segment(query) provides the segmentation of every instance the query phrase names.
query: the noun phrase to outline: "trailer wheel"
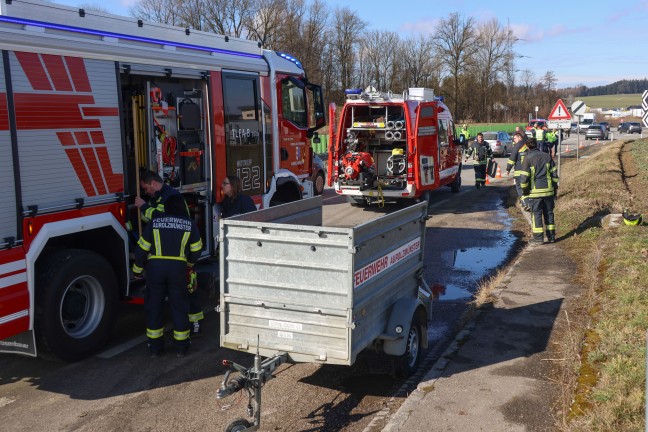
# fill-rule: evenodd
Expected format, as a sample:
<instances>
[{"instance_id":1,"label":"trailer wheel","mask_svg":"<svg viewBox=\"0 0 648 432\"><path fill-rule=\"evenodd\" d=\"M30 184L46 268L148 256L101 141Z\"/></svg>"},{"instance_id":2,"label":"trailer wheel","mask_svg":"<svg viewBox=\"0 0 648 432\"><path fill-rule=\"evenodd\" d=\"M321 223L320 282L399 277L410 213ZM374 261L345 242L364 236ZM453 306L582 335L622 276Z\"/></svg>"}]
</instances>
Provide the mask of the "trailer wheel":
<instances>
[{"instance_id":1,"label":"trailer wheel","mask_svg":"<svg viewBox=\"0 0 648 432\"><path fill-rule=\"evenodd\" d=\"M118 300L118 289L116 277L108 261L97 253L86 250L61 250L52 254L42 265L36 280L37 291L36 296L36 330L42 344L49 353L60 360L74 362L86 357L104 345L111 333L117 316Z\"/></svg>"},{"instance_id":2,"label":"trailer wheel","mask_svg":"<svg viewBox=\"0 0 648 432\"><path fill-rule=\"evenodd\" d=\"M237 419L233 421L226 427L225 431L228 432L240 432L246 430L251 427L252 427L252 424L248 421L244 419Z\"/></svg>"},{"instance_id":3,"label":"trailer wheel","mask_svg":"<svg viewBox=\"0 0 648 432\"><path fill-rule=\"evenodd\" d=\"M421 338L423 333L421 329L422 324L420 319L414 317L411 324L406 343L406 349L403 355L394 358L395 374L399 377L406 378L412 375L417 370L422 351L422 342Z\"/></svg>"},{"instance_id":4,"label":"trailer wheel","mask_svg":"<svg viewBox=\"0 0 648 432\"><path fill-rule=\"evenodd\" d=\"M456 175L455 179L453 181L450 185L451 191L453 193L457 193L460 191L461 185L461 165Z\"/></svg>"}]
</instances>

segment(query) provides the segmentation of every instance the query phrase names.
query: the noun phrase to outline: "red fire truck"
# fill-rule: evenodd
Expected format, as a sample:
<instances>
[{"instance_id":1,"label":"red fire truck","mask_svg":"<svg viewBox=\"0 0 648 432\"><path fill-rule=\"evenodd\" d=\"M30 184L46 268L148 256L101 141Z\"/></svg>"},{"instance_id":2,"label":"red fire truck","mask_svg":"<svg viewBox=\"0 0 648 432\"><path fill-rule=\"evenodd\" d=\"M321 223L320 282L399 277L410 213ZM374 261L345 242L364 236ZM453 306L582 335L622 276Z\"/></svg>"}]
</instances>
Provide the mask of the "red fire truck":
<instances>
[{"instance_id":1,"label":"red fire truck","mask_svg":"<svg viewBox=\"0 0 648 432\"><path fill-rule=\"evenodd\" d=\"M429 192L443 186L450 186L453 192L458 192L461 185L461 154L462 150L450 111L440 98L435 97L432 89L420 88L411 88L402 95L381 93L371 89L364 91L357 89L347 90L347 100L342 110L337 131L330 125L332 139L329 161L329 185L333 184L337 193L346 196L352 205L363 206L375 203L406 199L429 200ZM333 120L334 111L329 114Z\"/></svg>"},{"instance_id":2,"label":"red fire truck","mask_svg":"<svg viewBox=\"0 0 648 432\"><path fill-rule=\"evenodd\" d=\"M129 232L125 229L126 221L138 215L133 202L138 192L138 174L141 169L154 170L182 193L203 235L205 260L215 253L217 229L214 206L221 198L220 184L227 174L240 176L245 194L252 195L259 208L312 196L310 142L313 131L325 124L321 88L308 82L300 62L287 54L265 50L254 42L31 0L2 1L0 12L0 189L5 202L0 207L0 351L37 355L37 346L64 360L75 361L101 348L113 329L119 300L134 298L129 271Z\"/></svg>"}]
</instances>

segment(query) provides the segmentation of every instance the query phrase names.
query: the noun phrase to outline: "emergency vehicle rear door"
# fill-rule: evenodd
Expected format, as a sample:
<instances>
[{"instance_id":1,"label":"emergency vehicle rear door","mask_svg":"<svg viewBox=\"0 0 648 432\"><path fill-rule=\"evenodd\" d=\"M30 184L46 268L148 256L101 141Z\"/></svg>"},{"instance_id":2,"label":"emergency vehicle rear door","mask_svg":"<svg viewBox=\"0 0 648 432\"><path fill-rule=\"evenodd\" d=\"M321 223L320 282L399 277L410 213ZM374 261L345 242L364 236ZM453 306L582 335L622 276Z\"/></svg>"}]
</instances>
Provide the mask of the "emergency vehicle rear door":
<instances>
[{"instance_id":1,"label":"emergency vehicle rear door","mask_svg":"<svg viewBox=\"0 0 648 432\"><path fill-rule=\"evenodd\" d=\"M435 105L432 103L422 103L417 108L415 131L416 136L415 145L416 152L414 158L415 180L417 184L417 188L428 189L438 182L438 172L436 168L436 160L438 160L437 138L438 132L436 118Z\"/></svg>"},{"instance_id":2,"label":"emergency vehicle rear door","mask_svg":"<svg viewBox=\"0 0 648 432\"><path fill-rule=\"evenodd\" d=\"M19 232L18 213L19 204L17 200L16 191L17 174L14 170L16 165L14 157L17 153L17 145L10 120L13 107L8 106L11 98L5 77L5 67L7 63L8 53L4 52L0 62L0 151L3 156L0 160L0 193L5 199L3 204L0 208L0 352L18 352L31 355L36 355L33 331L29 331L30 323L29 312L30 308L26 269L25 253L21 243L21 236Z\"/></svg>"}]
</instances>

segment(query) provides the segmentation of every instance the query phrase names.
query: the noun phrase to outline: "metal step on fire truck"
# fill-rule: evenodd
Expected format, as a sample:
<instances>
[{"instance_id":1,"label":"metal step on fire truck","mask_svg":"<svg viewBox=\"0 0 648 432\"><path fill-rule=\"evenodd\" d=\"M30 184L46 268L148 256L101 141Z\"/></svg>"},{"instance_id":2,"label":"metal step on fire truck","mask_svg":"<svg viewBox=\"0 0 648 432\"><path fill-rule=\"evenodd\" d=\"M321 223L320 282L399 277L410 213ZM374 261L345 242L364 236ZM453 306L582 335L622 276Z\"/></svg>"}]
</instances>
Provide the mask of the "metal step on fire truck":
<instances>
[{"instance_id":1,"label":"metal step on fire truck","mask_svg":"<svg viewBox=\"0 0 648 432\"><path fill-rule=\"evenodd\" d=\"M429 200L429 192L443 186L449 186L453 192L458 192L461 185L461 164L462 144L458 138L450 111L441 98L434 96L433 90L425 88L412 88L400 95L379 92L372 88L347 90L347 99L341 113L337 131L331 121L329 134L333 137L329 160L329 185L334 185L336 193L347 196L351 205L364 206L377 203L381 205L386 201L413 200ZM335 108L331 105L329 116L334 119Z\"/></svg>"},{"instance_id":2,"label":"metal step on fire truck","mask_svg":"<svg viewBox=\"0 0 648 432\"><path fill-rule=\"evenodd\" d=\"M308 82L300 62L288 55L263 49L254 42L32 0L3 1L0 8L0 190L6 202L0 209L0 350L35 356L39 346L62 360L75 361L99 349L111 334L120 298L135 302L129 272L129 235L124 224L138 214L133 202L139 188L137 180L140 169L153 170L182 193L201 231L205 247L202 255L205 260L215 253L218 229L214 204L222 199L219 186L226 175L240 176L245 194L251 195L260 208L312 196L310 138L325 121L321 88Z\"/></svg>"}]
</instances>

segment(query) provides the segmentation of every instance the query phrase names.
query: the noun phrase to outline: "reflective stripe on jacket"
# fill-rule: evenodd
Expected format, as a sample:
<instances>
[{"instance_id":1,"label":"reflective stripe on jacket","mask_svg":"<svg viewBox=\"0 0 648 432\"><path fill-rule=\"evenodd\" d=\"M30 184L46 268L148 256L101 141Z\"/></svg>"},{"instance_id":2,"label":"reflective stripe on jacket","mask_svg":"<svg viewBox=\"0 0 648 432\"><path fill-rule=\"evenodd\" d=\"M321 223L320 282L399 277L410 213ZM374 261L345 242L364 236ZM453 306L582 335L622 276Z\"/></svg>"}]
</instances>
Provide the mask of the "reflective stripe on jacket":
<instances>
[{"instance_id":1,"label":"reflective stripe on jacket","mask_svg":"<svg viewBox=\"0 0 648 432\"><path fill-rule=\"evenodd\" d=\"M556 168L552 158L548 154L536 149L530 149L521 165L520 172L520 185L523 191L523 195L534 198L554 196L557 189L559 180Z\"/></svg>"},{"instance_id":2,"label":"reflective stripe on jacket","mask_svg":"<svg viewBox=\"0 0 648 432\"><path fill-rule=\"evenodd\" d=\"M136 259L132 269L140 273L146 259L163 259L195 263L200 256L203 245L198 228L194 222L187 217L173 216L167 215L155 219L147 225L139 241L135 252Z\"/></svg>"},{"instance_id":3,"label":"reflective stripe on jacket","mask_svg":"<svg viewBox=\"0 0 648 432\"><path fill-rule=\"evenodd\" d=\"M518 177L521 164L525 157L528 151L528 147L526 145L526 141L523 141L516 144L513 148L507 162L507 171L510 172L514 167L514 177Z\"/></svg>"}]
</instances>

